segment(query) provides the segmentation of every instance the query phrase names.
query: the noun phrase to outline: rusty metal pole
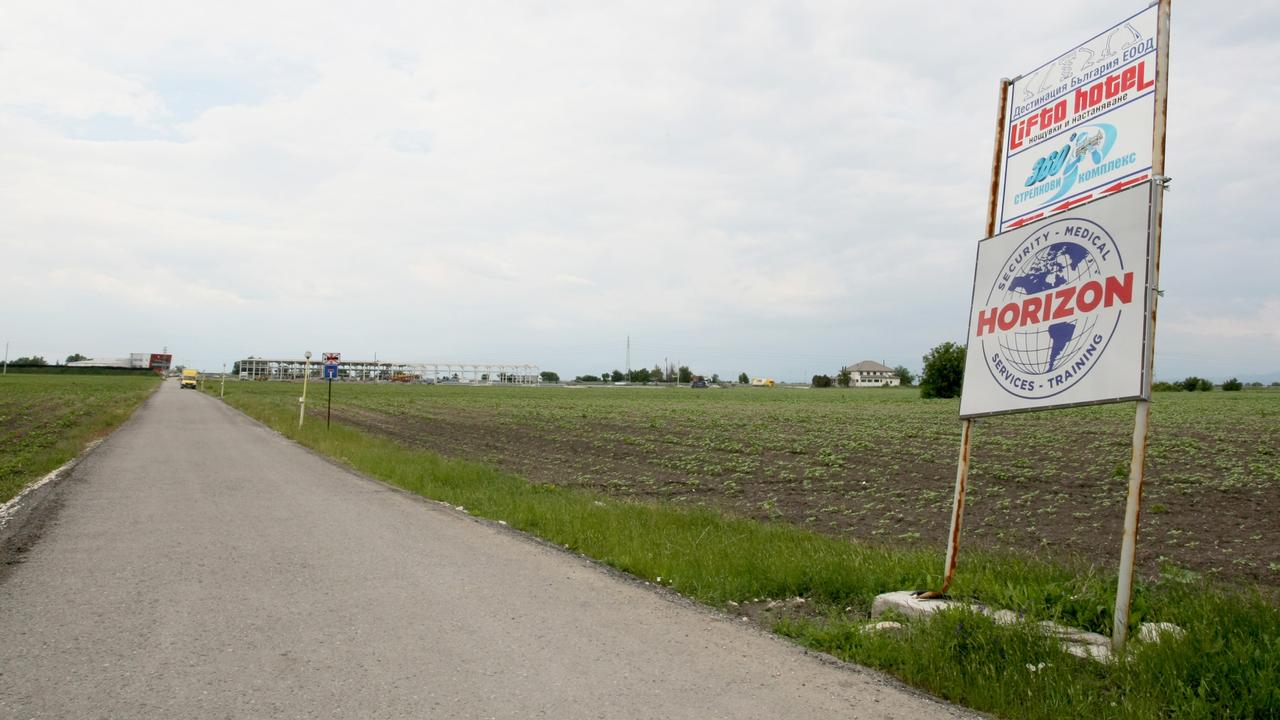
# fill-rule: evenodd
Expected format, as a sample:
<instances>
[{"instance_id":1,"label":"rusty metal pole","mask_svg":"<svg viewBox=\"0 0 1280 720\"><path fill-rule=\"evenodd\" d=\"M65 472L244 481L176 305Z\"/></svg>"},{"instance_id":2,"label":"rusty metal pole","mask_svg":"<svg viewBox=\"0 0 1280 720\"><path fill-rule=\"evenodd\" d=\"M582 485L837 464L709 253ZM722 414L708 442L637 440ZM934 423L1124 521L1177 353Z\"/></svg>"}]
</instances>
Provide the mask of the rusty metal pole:
<instances>
[{"instance_id":1,"label":"rusty metal pole","mask_svg":"<svg viewBox=\"0 0 1280 720\"><path fill-rule=\"evenodd\" d=\"M967 480L970 464L973 418L966 418L962 422L961 445L958 462L953 501L953 508L942 587L938 592L928 594L934 596L945 594L952 583L956 566L963 515ZM1013 80L1002 78L999 84L997 120L990 183L985 237L996 235L996 222L998 210L1000 179L1002 169L1004 134L1009 93Z\"/></svg>"},{"instance_id":2,"label":"rusty metal pole","mask_svg":"<svg viewBox=\"0 0 1280 720\"><path fill-rule=\"evenodd\" d=\"M1158 9L1157 56L1152 167L1151 217L1152 247L1148 262L1149 286L1147 328L1142 381L1143 397L1136 404L1129 479L1114 618L1112 645L1114 651L1120 651L1126 643L1129 623L1137 540L1149 434L1150 400L1154 359L1154 349L1158 294L1158 285L1164 186L1168 179L1165 175L1165 147L1168 95L1169 30L1172 0L1160 0Z\"/></svg>"}]
</instances>

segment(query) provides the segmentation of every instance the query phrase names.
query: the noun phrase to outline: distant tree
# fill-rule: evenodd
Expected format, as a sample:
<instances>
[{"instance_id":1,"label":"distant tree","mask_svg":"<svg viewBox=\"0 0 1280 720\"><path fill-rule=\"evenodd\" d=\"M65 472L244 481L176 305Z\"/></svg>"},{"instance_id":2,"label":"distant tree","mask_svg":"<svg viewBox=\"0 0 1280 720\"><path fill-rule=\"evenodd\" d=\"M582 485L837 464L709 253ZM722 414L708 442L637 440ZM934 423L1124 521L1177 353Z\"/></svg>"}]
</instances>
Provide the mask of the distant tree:
<instances>
[{"instance_id":1,"label":"distant tree","mask_svg":"<svg viewBox=\"0 0 1280 720\"><path fill-rule=\"evenodd\" d=\"M646 383L651 381L651 371L645 367L640 369L631 371L627 381L634 383Z\"/></svg>"},{"instance_id":2,"label":"distant tree","mask_svg":"<svg viewBox=\"0 0 1280 720\"><path fill-rule=\"evenodd\" d=\"M678 383L685 384L692 382L692 374L689 367L681 365L678 369Z\"/></svg>"},{"instance_id":3,"label":"distant tree","mask_svg":"<svg viewBox=\"0 0 1280 720\"><path fill-rule=\"evenodd\" d=\"M920 381L921 397L926 398L949 398L959 396L962 390L966 350L964 346L948 341L935 347L923 357L923 370Z\"/></svg>"},{"instance_id":4,"label":"distant tree","mask_svg":"<svg viewBox=\"0 0 1280 720\"><path fill-rule=\"evenodd\" d=\"M851 373L847 368L842 368L837 375L836 381L839 386L843 388L847 388L850 386L852 378Z\"/></svg>"},{"instance_id":5,"label":"distant tree","mask_svg":"<svg viewBox=\"0 0 1280 720\"><path fill-rule=\"evenodd\" d=\"M1239 391L1243 388L1243 383L1234 377L1227 380L1222 383L1222 389L1225 391Z\"/></svg>"},{"instance_id":6,"label":"distant tree","mask_svg":"<svg viewBox=\"0 0 1280 720\"><path fill-rule=\"evenodd\" d=\"M575 382L600 382L601 378L597 376L593 375L580 375L575 378Z\"/></svg>"},{"instance_id":7,"label":"distant tree","mask_svg":"<svg viewBox=\"0 0 1280 720\"><path fill-rule=\"evenodd\" d=\"M1259 381L1253 381L1248 384L1249 387L1263 387L1263 383Z\"/></svg>"},{"instance_id":8,"label":"distant tree","mask_svg":"<svg viewBox=\"0 0 1280 720\"><path fill-rule=\"evenodd\" d=\"M610 374L610 378L612 382L620 382L625 380L626 378L622 372L616 369Z\"/></svg>"},{"instance_id":9,"label":"distant tree","mask_svg":"<svg viewBox=\"0 0 1280 720\"><path fill-rule=\"evenodd\" d=\"M833 385L831 376L825 375L813 375L811 382L812 386L816 388L829 388Z\"/></svg>"},{"instance_id":10,"label":"distant tree","mask_svg":"<svg viewBox=\"0 0 1280 720\"><path fill-rule=\"evenodd\" d=\"M1211 391L1214 385L1209 380L1195 376L1189 376L1180 382L1183 389L1187 391Z\"/></svg>"},{"instance_id":11,"label":"distant tree","mask_svg":"<svg viewBox=\"0 0 1280 720\"><path fill-rule=\"evenodd\" d=\"M91 359L83 354L78 353L74 353L66 358L65 362L69 364L69 363L82 361Z\"/></svg>"},{"instance_id":12,"label":"distant tree","mask_svg":"<svg viewBox=\"0 0 1280 720\"><path fill-rule=\"evenodd\" d=\"M750 379L747 373L743 372L738 376L738 383L743 384L750 384Z\"/></svg>"},{"instance_id":13,"label":"distant tree","mask_svg":"<svg viewBox=\"0 0 1280 720\"><path fill-rule=\"evenodd\" d=\"M19 365L48 366L48 362L41 356L31 356L29 357L19 357L10 364Z\"/></svg>"},{"instance_id":14,"label":"distant tree","mask_svg":"<svg viewBox=\"0 0 1280 720\"><path fill-rule=\"evenodd\" d=\"M232 374L238 376L240 372L240 361L236 361L233 363Z\"/></svg>"},{"instance_id":15,"label":"distant tree","mask_svg":"<svg viewBox=\"0 0 1280 720\"><path fill-rule=\"evenodd\" d=\"M1270 387L1280 387L1280 381L1274 381L1270 383Z\"/></svg>"},{"instance_id":16,"label":"distant tree","mask_svg":"<svg viewBox=\"0 0 1280 720\"><path fill-rule=\"evenodd\" d=\"M551 371L543 371L539 373L542 381L552 383L559 382L560 379L558 373Z\"/></svg>"},{"instance_id":17,"label":"distant tree","mask_svg":"<svg viewBox=\"0 0 1280 720\"><path fill-rule=\"evenodd\" d=\"M661 366L656 363L650 372L650 377L653 382L664 382L668 380Z\"/></svg>"},{"instance_id":18,"label":"distant tree","mask_svg":"<svg viewBox=\"0 0 1280 720\"><path fill-rule=\"evenodd\" d=\"M1180 383L1172 383L1164 381L1157 381L1152 384L1152 392L1161 392L1180 391L1183 389Z\"/></svg>"},{"instance_id":19,"label":"distant tree","mask_svg":"<svg viewBox=\"0 0 1280 720\"><path fill-rule=\"evenodd\" d=\"M721 382L721 379L718 373L713 373L712 377L711 378L711 382L717 384Z\"/></svg>"},{"instance_id":20,"label":"distant tree","mask_svg":"<svg viewBox=\"0 0 1280 720\"><path fill-rule=\"evenodd\" d=\"M893 372L898 378L902 386L909 386L913 384L916 378L912 372L904 366L899 365L893 368Z\"/></svg>"}]
</instances>

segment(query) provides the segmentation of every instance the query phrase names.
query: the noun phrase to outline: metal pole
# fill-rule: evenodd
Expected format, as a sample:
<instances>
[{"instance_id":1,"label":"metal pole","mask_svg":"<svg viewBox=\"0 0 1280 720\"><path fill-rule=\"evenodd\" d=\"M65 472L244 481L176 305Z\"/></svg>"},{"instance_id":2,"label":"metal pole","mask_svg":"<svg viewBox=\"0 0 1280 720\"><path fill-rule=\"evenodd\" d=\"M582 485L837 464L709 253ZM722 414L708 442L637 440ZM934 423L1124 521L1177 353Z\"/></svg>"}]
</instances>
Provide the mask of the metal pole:
<instances>
[{"instance_id":1,"label":"metal pole","mask_svg":"<svg viewBox=\"0 0 1280 720\"><path fill-rule=\"evenodd\" d=\"M1160 0L1158 9L1157 50L1151 201L1152 250L1148 263L1149 278L1147 330L1142 383L1144 397L1136 402L1129 480L1114 617L1112 649L1119 652L1127 641L1142 493L1145 476L1145 460L1149 438L1150 396L1154 363L1154 347L1157 312L1159 264L1165 175L1165 153L1171 0Z\"/></svg>"},{"instance_id":2,"label":"metal pole","mask_svg":"<svg viewBox=\"0 0 1280 720\"><path fill-rule=\"evenodd\" d=\"M332 387L332 380L331 378L327 380L328 388L328 398L326 418L326 429L329 429L331 422Z\"/></svg>"},{"instance_id":3,"label":"metal pole","mask_svg":"<svg viewBox=\"0 0 1280 720\"><path fill-rule=\"evenodd\" d=\"M302 394L299 400L300 404L300 409L298 425L300 430L303 425L303 420L305 412L305 406L309 369L309 359L311 355L310 351L305 352L304 367L304 378Z\"/></svg>"},{"instance_id":4,"label":"metal pole","mask_svg":"<svg viewBox=\"0 0 1280 720\"><path fill-rule=\"evenodd\" d=\"M957 561L960 534L962 529L967 479L970 465L973 422L972 417L962 420L961 440L953 498L953 509L941 590L926 595L936 597L945 594L953 582ZM999 83L997 120L990 182L985 237L995 235L999 196L1000 176L1002 168L1004 135L1009 91L1013 81L1003 77Z\"/></svg>"}]
</instances>

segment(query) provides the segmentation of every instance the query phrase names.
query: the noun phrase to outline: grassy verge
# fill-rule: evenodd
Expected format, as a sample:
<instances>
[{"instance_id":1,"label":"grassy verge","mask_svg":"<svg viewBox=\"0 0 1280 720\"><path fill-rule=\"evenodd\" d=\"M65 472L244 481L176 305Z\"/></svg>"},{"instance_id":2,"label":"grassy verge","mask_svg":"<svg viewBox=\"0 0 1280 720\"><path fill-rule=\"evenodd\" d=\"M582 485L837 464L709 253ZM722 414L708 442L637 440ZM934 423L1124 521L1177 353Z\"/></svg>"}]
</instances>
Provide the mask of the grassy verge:
<instances>
[{"instance_id":1,"label":"grassy verge","mask_svg":"<svg viewBox=\"0 0 1280 720\"><path fill-rule=\"evenodd\" d=\"M913 624L897 636L863 631L872 599L882 591L936 586L942 558L936 550L899 550L866 547L784 524L749 521L708 510L624 500L527 481L480 464L447 459L337 424L329 431L314 420L299 432L292 395L255 393L250 384L227 387L227 401L273 428L364 473L422 495L465 507L472 514L498 520L709 604L726 607L765 598L805 597L807 614L779 620L774 629L813 648L886 671L949 700L1009 718L1280 717L1280 610L1258 594L1166 579L1138 587L1133 621L1156 620L1178 623L1187 634L1155 645L1133 644L1124 660L1104 666L1069 656L1027 624L1000 627L981 616L960 612ZM1114 585L1110 572L1048 563L1017 555L972 553L965 555L955 594L1024 613L1029 620L1047 619L1108 633Z\"/></svg>"},{"instance_id":2,"label":"grassy verge","mask_svg":"<svg viewBox=\"0 0 1280 720\"><path fill-rule=\"evenodd\" d=\"M156 375L136 376L37 374L0 375L0 503L13 498L30 482L39 478L77 455L90 441L106 434L126 420L133 411L162 381Z\"/></svg>"}]
</instances>

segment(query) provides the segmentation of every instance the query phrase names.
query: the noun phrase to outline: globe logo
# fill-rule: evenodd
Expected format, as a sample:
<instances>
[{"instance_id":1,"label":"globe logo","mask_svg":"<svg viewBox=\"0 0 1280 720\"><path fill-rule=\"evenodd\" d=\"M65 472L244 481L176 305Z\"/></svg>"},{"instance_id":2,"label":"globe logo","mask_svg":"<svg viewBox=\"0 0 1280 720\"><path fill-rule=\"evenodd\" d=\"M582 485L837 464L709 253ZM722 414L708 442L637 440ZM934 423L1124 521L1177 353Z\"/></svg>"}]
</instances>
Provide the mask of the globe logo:
<instances>
[{"instance_id":1,"label":"globe logo","mask_svg":"<svg viewBox=\"0 0 1280 720\"><path fill-rule=\"evenodd\" d=\"M1097 316L1055 322L1025 330L1018 330L998 337L997 342L1007 361L1011 366L1025 373L1039 375L1047 373L1069 361L1084 347L1083 340L1091 335ZM1064 241L1052 244L1036 253L1015 275L999 303L1018 302L1024 297L1068 285L1078 285L1099 275L1098 264L1086 248L1075 242Z\"/></svg>"},{"instance_id":2,"label":"globe logo","mask_svg":"<svg viewBox=\"0 0 1280 720\"><path fill-rule=\"evenodd\" d=\"M1096 365L1118 324L1121 312L1133 299L1133 272L1125 272L1123 260L1109 233L1094 221L1080 218L1058 220L1033 230L1015 247L977 311L976 333L989 371L1004 390L1021 398L1036 399L1057 395L1081 380Z\"/></svg>"}]
</instances>

